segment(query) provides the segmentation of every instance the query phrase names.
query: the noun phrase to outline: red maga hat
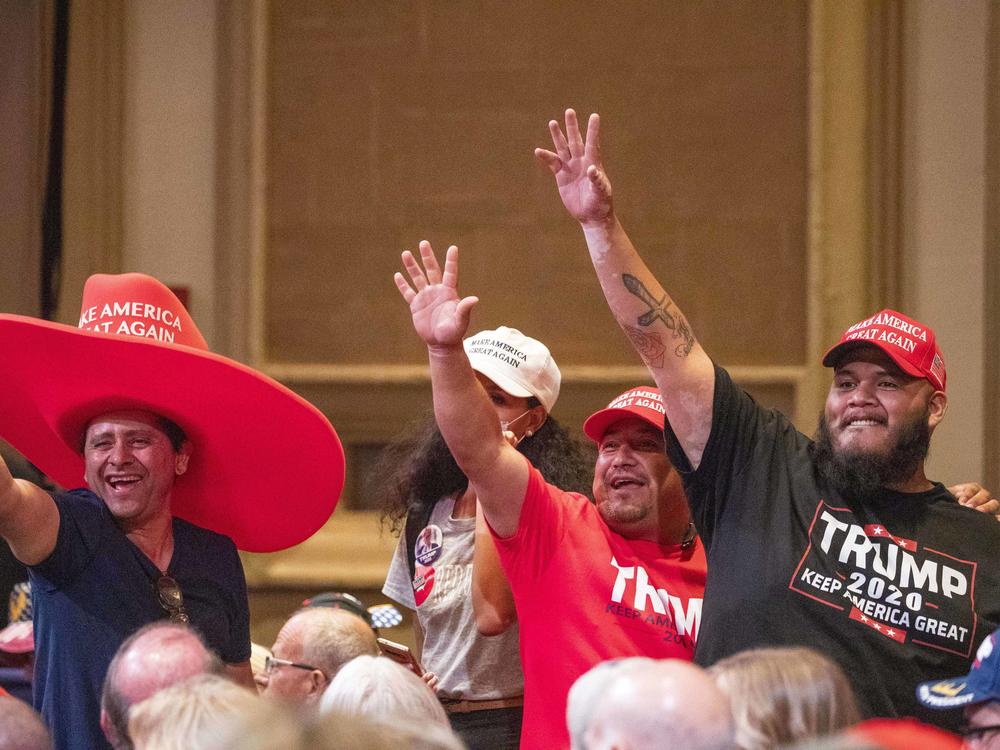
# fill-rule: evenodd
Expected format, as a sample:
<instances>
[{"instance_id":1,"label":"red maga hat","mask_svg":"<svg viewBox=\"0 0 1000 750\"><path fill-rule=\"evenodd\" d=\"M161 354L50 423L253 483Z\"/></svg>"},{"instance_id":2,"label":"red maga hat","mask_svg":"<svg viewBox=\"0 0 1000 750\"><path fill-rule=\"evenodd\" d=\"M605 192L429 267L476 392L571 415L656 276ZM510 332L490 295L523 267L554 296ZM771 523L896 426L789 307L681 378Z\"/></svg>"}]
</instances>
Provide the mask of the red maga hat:
<instances>
[{"instance_id":1,"label":"red maga hat","mask_svg":"<svg viewBox=\"0 0 1000 750\"><path fill-rule=\"evenodd\" d=\"M886 309L849 327L843 334L838 344L828 350L822 361L824 366L835 367L847 351L867 345L878 347L888 355L902 371L914 377L925 378L938 390L944 391L946 384L945 364L933 330L913 319L893 310Z\"/></svg>"},{"instance_id":2,"label":"red maga hat","mask_svg":"<svg viewBox=\"0 0 1000 750\"><path fill-rule=\"evenodd\" d=\"M31 589L31 582L21 582L14 585L9 597L8 616L8 625L0 631L0 651L15 654L29 653L34 651L33 628L33 613Z\"/></svg>"},{"instance_id":3,"label":"red maga hat","mask_svg":"<svg viewBox=\"0 0 1000 750\"><path fill-rule=\"evenodd\" d=\"M599 443L610 425L625 418L639 418L647 422L661 431L664 429L665 412L660 391L656 386L637 386L619 395L605 408L596 412L586 419L583 426L584 433L594 442Z\"/></svg>"},{"instance_id":4,"label":"red maga hat","mask_svg":"<svg viewBox=\"0 0 1000 750\"><path fill-rule=\"evenodd\" d=\"M343 448L332 425L318 409L276 381L238 362L210 352L197 327L176 296L158 280L140 273L90 276L85 285L79 328L17 315L0 314L0 434L48 476L65 487L80 486L85 473L80 441L90 419L114 410L141 409L169 418L183 428L194 447L188 471L177 479L171 495L173 515L228 536L243 550L258 552L281 550L305 540L321 527L333 512L343 487L345 464Z\"/></svg>"},{"instance_id":5,"label":"red maga hat","mask_svg":"<svg viewBox=\"0 0 1000 750\"><path fill-rule=\"evenodd\" d=\"M885 750L911 750L915 748L922 750L961 750L963 746L962 739L937 727L928 725L912 718L895 719L885 718L879 718L863 721L845 730L845 734L866 740Z\"/></svg>"}]
</instances>

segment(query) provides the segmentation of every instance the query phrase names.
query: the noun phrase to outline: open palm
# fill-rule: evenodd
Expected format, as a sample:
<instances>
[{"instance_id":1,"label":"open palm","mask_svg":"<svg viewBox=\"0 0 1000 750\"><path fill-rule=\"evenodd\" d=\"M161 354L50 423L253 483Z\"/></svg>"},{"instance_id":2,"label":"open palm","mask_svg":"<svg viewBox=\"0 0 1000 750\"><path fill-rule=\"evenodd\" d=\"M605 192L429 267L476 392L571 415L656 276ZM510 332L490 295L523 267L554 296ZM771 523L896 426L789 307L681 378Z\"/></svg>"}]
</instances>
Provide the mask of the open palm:
<instances>
[{"instance_id":1,"label":"open palm","mask_svg":"<svg viewBox=\"0 0 1000 750\"><path fill-rule=\"evenodd\" d=\"M407 250L402 255L402 261L411 281L398 271L393 278L403 298L409 304L414 329L428 346L451 346L461 344L468 327L472 307L479 301L476 297L460 298L457 292L458 262L458 249L454 246L448 247L443 274L429 242L423 240L418 247L423 265Z\"/></svg>"},{"instance_id":2,"label":"open palm","mask_svg":"<svg viewBox=\"0 0 1000 750\"><path fill-rule=\"evenodd\" d=\"M553 142L553 151L539 148L534 150L536 157L547 166L554 175L561 199L570 215L582 223L605 220L612 212L612 198L610 184L603 170L600 156L599 115L591 114L585 142L580 132L575 111L569 108L566 112L566 131L565 136L556 120L550 121L549 127Z\"/></svg>"}]
</instances>

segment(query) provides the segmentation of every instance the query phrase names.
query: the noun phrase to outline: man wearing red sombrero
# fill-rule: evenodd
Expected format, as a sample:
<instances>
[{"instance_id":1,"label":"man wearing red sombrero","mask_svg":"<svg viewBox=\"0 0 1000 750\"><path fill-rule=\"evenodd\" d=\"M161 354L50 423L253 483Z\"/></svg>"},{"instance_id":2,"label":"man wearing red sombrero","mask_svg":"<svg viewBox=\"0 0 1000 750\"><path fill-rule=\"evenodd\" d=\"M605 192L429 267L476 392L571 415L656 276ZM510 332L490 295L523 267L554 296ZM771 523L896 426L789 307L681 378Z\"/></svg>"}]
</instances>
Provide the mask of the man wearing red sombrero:
<instances>
[{"instance_id":1,"label":"man wearing red sombrero","mask_svg":"<svg viewBox=\"0 0 1000 750\"><path fill-rule=\"evenodd\" d=\"M87 488L54 495L25 480L15 480L0 460L0 533L29 570L33 593L36 660L35 703L52 730L56 748L107 748L99 724L99 695L107 667L121 641L144 624L162 618L192 624L237 677L252 685L246 586L236 548L269 552L301 542L327 521L343 485L344 453L332 426L314 407L268 377L210 351L186 310L165 285L143 274L93 275L86 284L79 329L16 315L0 315L0 435L61 486Z\"/></svg>"},{"instance_id":2,"label":"man wearing red sombrero","mask_svg":"<svg viewBox=\"0 0 1000 750\"><path fill-rule=\"evenodd\" d=\"M833 380L815 441L798 432L786 416L756 404L703 349L688 322L640 258L614 213L610 183L601 163L598 115L591 115L585 140L573 111L567 109L565 134L554 120L549 124L555 150L535 153L552 171L565 208L581 223L595 269L612 312L647 365L663 394L667 455L680 473L708 559L704 614L694 660L705 666L740 650L761 645L808 645L838 661L852 682L862 710L870 716L916 716L929 723L955 727L961 716L934 715L915 700L916 683L966 670L978 641L1000 623L1000 526L988 515L963 506L940 484L928 479L924 470L931 434L944 417L947 402L945 360L931 328L898 312L886 309L850 327L822 361L833 370Z\"/></svg>"}]
</instances>

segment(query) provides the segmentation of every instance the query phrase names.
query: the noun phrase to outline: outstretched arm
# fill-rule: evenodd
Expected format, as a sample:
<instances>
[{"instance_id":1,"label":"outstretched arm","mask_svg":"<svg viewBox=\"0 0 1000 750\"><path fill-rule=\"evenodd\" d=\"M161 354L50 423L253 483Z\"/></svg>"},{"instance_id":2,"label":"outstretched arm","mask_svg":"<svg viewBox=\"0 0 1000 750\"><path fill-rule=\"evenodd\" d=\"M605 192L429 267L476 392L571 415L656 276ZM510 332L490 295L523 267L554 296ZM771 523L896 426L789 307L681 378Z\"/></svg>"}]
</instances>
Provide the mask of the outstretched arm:
<instances>
[{"instance_id":1,"label":"outstretched arm","mask_svg":"<svg viewBox=\"0 0 1000 750\"><path fill-rule=\"evenodd\" d=\"M671 426L692 466L698 467L710 432L714 386L714 369L711 361L696 339L686 319L643 262L615 215L610 182L603 168L600 153L600 121L597 113L590 116L585 141L581 134L575 112L570 108L566 113L566 133L554 119L549 124L554 150L536 149L534 154L554 174L560 196L568 212L580 222L598 278L612 313L646 364L662 393L665 407Z\"/></svg>"},{"instance_id":2,"label":"outstretched arm","mask_svg":"<svg viewBox=\"0 0 1000 750\"><path fill-rule=\"evenodd\" d=\"M24 480L14 479L5 461L0 457L0 534L8 543L16 558L26 565L32 565L43 561L55 547L59 524L58 510L51 496L35 484Z\"/></svg>"},{"instance_id":3,"label":"outstretched arm","mask_svg":"<svg viewBox=\"0 0 1000 750\"><path fill-rule=\"evenodd\" d=\"M418 245L423 267L408 250L402 254L402 261L411 281L398 272L393 276L398 289L409 306L415 331L427 345L435 415L438 426L453 456L482 504L485 516L496 533L503 537L511 536L516 530L528 478L528 461L503 439L496 413L485 391L475 376L463 347L462 340L467 330L472 307L479 301L476 297L459 298L457 292L458 250L454 245L448 248L443 273L429 243L425 241Z\"/></svg>"}]
</instances>

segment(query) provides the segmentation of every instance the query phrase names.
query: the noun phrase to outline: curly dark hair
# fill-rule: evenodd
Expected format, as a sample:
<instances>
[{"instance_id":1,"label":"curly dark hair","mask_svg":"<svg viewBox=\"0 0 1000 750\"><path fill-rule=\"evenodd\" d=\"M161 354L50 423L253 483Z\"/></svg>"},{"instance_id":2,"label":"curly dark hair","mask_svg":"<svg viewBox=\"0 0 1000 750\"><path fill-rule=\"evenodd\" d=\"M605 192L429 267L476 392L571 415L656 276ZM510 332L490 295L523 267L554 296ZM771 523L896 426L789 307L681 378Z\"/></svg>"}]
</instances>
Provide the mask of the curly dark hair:
<instances>
[{"instance_id":1,"label":"curly dark hair","mask_svg":"<svg viewBox=\"0 0 1000 750\"><path fill-rule=\"evenodd\" d=\"M408 514L414 510L431 506L443 498L465 490L469 481L456 463L431 413L427 417L386 447L379 458L376 475L369 478L369 492L380 498L381 522L388 525L394 534L399 532ZM539 471L546 481L566 491L576 492L590 497L592 490L594 459L593 447L573 438L563 426L550 416L535 434L522 440L516 447ZM539 405L532 397L528 404L529 408Z\"/></svg>"}]
</instances>

